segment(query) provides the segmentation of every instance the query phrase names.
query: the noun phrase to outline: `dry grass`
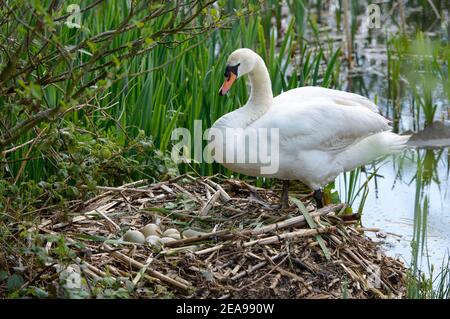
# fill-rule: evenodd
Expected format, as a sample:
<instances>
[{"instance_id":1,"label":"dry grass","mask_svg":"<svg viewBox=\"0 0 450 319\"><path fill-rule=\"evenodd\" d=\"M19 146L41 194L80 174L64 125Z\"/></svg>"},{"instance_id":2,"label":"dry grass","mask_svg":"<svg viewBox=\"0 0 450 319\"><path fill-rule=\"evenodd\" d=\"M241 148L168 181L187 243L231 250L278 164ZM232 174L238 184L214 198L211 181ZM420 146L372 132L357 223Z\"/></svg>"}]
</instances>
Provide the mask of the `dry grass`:
<instances>
[{"instance_id":1,"label":"dry grass","mask_svg":"<svg viewBox=\"0 0 450 319\"><path fill-rule=\"evenodd\" d=\"M375 231L358 227L357 222L350 217L338 217L345 205L330 205L317 211L305 195L285 210L271 208L267 203L277 203L279 199L276 192L251 187L245 183L216 176L212 178L193 178L187 174L168 181L148 186L144 180L117 188L99 188L102 194L74 208L68 218L56 211L43 218L38 228L39 232L49 234L61 233L77 253L79 264L88 283L108 275L118 280L131 280L134 284L134 297L149 297L148 290L153 291L153 297L214 298L403 298L405 294L405 266L400 262L384 255L377 245L364 235L364 231ZM150 246L121 243L120 239L126 229L140 229L149 222L159 223L161 228L194 229L205 233L197 237L181 239L168 244L160 251L154 251ZM46 276L34 281L57 281L58 275L49 275L47 270ZM75 243L81 242L85 248L77 249Z\"/></svg>"}]
</instances>

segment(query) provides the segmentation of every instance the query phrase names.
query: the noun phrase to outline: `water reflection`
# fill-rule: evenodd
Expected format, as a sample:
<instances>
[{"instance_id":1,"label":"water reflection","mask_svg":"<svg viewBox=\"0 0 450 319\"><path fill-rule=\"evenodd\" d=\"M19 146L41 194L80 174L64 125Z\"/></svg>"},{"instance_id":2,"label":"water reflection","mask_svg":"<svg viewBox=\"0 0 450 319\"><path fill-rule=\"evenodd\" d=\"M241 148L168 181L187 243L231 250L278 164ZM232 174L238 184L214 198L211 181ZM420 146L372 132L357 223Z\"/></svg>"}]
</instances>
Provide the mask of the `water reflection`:
<instances>
[{"instance_id":1,"label":"water reflection","mask_svg":"<svg viewBox=\"0 0 450 319\"><path fill-rule=\"evenodd\" d=\"M418 269L428 273L432 263L438 269L447 254L450 247L450 230L449 169L450 154L448 149L407 149L403 154L388 158L376 165L378 175L373 178L368 184L370 191L367 195L362 222L365 226L379 228L386 234L386 238L381 238L385 243L384 247L388 254L399 257L412 267L412 271L418 272ZM361 186L365 182L366 176L362 174L359 181ZM340 176L336 185L344 183L344 177ZM355 200L354 208L359 205L360 197Z\"/></svg>"},{"instance_id":2,"label":"water reflection","mask_svg":"<svg viewBox=\"0 0 450 319\"><path fill-rule=\"evenodd\" d=\"M420 149L410 148L401 155L390 157L375 165L371 170L376 170L377 174L368 184L370 191L365 198L360 194L352 206L355 210L361 201L365 201L362 223L368 227L378 227L387 234L385 248L389 254L402 258L411 268L416 275L420 270L429 273L431 263L439 269L444 259L448 261L448 251L450 247L450 201L448 197L449 185L450 156L448 148ZM377 66L371 66L374 47L365 45L362 34L358 53L361 57L359 66L360 70L371 70L371 72L359 72L346 79L343 89L366 96L376 101L382 114L392 120L394 131L402 133L409 130L416 132L432 122L432 118L444 112L447 102L444 77L440 70L441 63L422 59L424 55L419 52L410 52L409 56L401 58L391 54L389 48L395 47L398 52L402 48L414 47L415 42L422 44L426 41L419 37L407 45L404 37L388 42L388 50L380 50L386 43L380 43L376 54ZM412 76L407 77L405 72L421 70L428 66L416 82ZM439 145L432 142L440 136L423 134L430 139L426 145ZM359 176L359 182L362 186L369 175L365 174ZM337 185L349 182L343 175L337 180ZM414 63L407 68L401 68L400 62L404 65ZM429 79L434 77L441 79L438 83ZM422 51L432 47L421 45ZM409 79L409 84L405 85L404 77ZM340 198L346 198L349 194L342 194ZM425 90L415 92L418 87ZM412 53L417 57L411 60Z\"/></svg>"}]
</instances>

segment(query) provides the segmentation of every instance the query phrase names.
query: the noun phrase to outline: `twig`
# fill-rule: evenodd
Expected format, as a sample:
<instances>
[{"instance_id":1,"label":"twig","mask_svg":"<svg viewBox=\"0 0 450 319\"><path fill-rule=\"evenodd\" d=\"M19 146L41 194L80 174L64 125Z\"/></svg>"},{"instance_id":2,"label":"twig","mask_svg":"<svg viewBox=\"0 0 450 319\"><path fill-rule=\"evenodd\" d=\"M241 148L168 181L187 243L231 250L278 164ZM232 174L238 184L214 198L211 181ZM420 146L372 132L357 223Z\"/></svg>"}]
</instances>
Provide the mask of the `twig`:
<instances>
[{"instance_id":1,"label":"twig","mask_svg":"<svg viewBox=\"0 0 450 319\"><path fill-rule=\"evenodd\" d=\"M438 10L437 9L432 0L427 0L435 14L438 19L441 19L441 17Z\"/></svg>"},{"instance_id":2,"label":"twig","mask_svg":"<svg viewBox=\"0 0 450 319\"><path fill-rule=\"evenodd\" d=\"M158 279L175 287L187 291L190 287L184 284L157 271L146 268L145 270L149 275ZM105 244L104 243L104 247L109 250L111 255L124 262L129 264L135 268L144 269L145 265L121 253L117 251L113 251L111 247Z\"/></svg>"},{"instance_id":3,"label":"twig","mask_svg":"<svg viewBox=\"0 0 450 319\"><path fill-rule=\"evenodd\" d=\"M116 228L116 230L120 231L121 230L120 226L119 226L105 214L101 211L97 209L95 209L96 212L104 218Z\"/></svg>"},{"instance_id":4,"label":"twig","mask_svg":"<svg viewBox=\"0 0 450 319\"><path fill-rule=\"evenodd\" d=\"M219 231L193 237L183 239L171 242L167 242L165 246L170 247L176 247L185 246L186 244L190 244L195 242L202 241L217 237L221 237L225 235L230 234L230 230L223 230Z\"/></svg>"},{"instance_id":5,"label":"twig","mask_svg":"<svg viewBox=\"0 0 450 319\"><path fill-rule=\"evenodd\" d=\"M260 239L255 240L244 243L242 247L248 247L252 246L256 244L262 245L275 243L287 239L291 239L301 237L305 237L314 236L325 233L333 232L336 230L336 226L331 226L327 227L312 229L303 229L296 231L282 234Z\"/></svg>"},{"instance_id":6,"label":"twig","mask_svg":"<svg viewBox=\"0 0 450 319\"><path fill-rule=\"evenodd\" d=\"M260 228L255 229L250 232L251 235L254 236L269 232L274 231L281 229L290 228L304 225L306 223L305 218L302 214L301 216L296 216L286 220L273 224L268 225ZM311 217L323 216L328 214L334 212L341 210L346 204L339 204L337 205L332 205L322 208L315 212L311 213Z\"/></svg>"},{"instance_id":7,"label":"twig","mask_svg":"<svg viewBox=\"0 0 450 319\"><path fill-rule=\"evenodd\" d=\"M281 262L276 265L272 267L272 269L262 276L256 280L251 282L249 284L237 289L233 289L233 290L240 291L249 287L259 282L267 277L273 272L278 269L278 267L282 265L286 260L288 257L287 255Z\"/></svg>"},{"instance_id":8,"label":"twig","mask_svg":"<svg viewBox=\"0 0 450 319\"><path fill-rule=\"evenodd\" d=\"M37 138L34 138L26 142L11 148L7 150L2 151L2 155L5 155L11 152L13 152L33 142Z\"/></svg>"},{"instance_id":9,"label":"twig","mask_svg":"<svg viewBox=\"0 0 450 319\"><path fill-rule=\"evenodd\" d=\"M235 281L242 278L243 277L254 272L255 271L265 266L269 262L265 261L263 261L259 263L252 267L247 270L242 271L237 274L230 279L234 281ZM270 258L271 261L274 261L287 255L284 252L279 254L278 254Z\"/></svg>"},{"instance_id":10,"label":"twig","mask_svg":"<svg viewBox=\"0 0 450 319\"><path fill-rule=\"evenodd\" d=\"M28 158L33 148L36 143L40 138L42 134L46 131L46 128L45 128L41 130L36 137L32 142L25 156L25 158ZM17 174L14 181L14 185L16 184L20 177L28 161L29 160L26 160L22 161L21 165Z\"/></svg>"},{"instance_id":11,"label":"twig","mask_svg":"<svg viewBox=\"0 0 450 319\"><path fill-rule=\"evenodd\" d=\"M219 189L211 198L202 209L199 214L200 216L204 216L208 214L208 213L215 203L219 197L220 195L221 197L221 192Z\"/></svg>"},{"instance_id":12,"label":"twig","mask_svg":"<svg viewBox=\"0 0 450 319\"><path fill-rule=\"evenodd\" d=\"M206 184L207 182L211 186L217 190L219 190L221 195L222 196L224 201L227 202L231 200L231 198L220 185L214 182L207 178L205 180Z\"/></svg>"},{"instance_id":13,"label":"twig","mask_svg":"<svg viewBox=\"0 0 450 319\"><path fill-rule=\"evenodd\" d=\"M127 187L117 187L99 186L95 186L96 189L100 190L104 190L112 192L121 192L119 193L126 192L130 192L145 193L149 193L150 189L133 188ZM82 185L81 188L88 189L89 189L89 186L85 185Z\"/></svg>"},{"instance_id":14,"label":"twig","mask_svg":"<svg viewBox=\"0 0 450 319\"><path fill-rule=\"evenodd\" d=\"M219 250L224 247L224 244L221 244L208 248L201 250L195 252L195 255L201 255L210 253Z\"/></svg>"}]
</instances>

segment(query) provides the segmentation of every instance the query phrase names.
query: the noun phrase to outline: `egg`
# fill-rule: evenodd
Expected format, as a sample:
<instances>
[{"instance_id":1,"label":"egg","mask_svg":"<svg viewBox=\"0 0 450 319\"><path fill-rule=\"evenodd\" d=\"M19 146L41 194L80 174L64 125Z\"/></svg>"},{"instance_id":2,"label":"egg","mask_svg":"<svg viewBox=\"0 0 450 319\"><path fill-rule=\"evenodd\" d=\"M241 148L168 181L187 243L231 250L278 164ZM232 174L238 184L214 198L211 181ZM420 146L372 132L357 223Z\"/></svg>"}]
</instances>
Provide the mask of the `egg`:
<instances>
[{"instance_id":1,"label":"egg","mask_svg":"<svg viewBox=\"0 0 450 319\"><path fill-rule=\"evenodd\" d=\"M162 239L158 236L154 235L151 235L145 238L145 243L154 248L158 250L161 250L163 247L164 243Z\"/></svg>"},{"instance_id":2,"label":"egg","mask_svg":"<svg viewBox=\"0 0 450 319\"><path fill-rule=\"evenodd\" d=\"M143 227L142 232L146 238L151 235L161 237L162 233L159 226L155 224L151 223Z\"/></svg>"},{"instance_id":3,"label":"egg","mask_svg":"<svg viewBox=\"0 0 450 319\"><path fill-rule=\"evenodd\" d=\"M196 230L188 229L184 231L183 230L182 236L183 234L183 238L188 238L195 237L203 235L207 234L206 233L197 231Z\"/></svg>"},{"instance_id":4,"label":"egg","mask_svg":"<svg viewBox=\"0 0 450 319\"><path fill-rule=\"evenodd\" d=\"M177 240L171 237L162 237L161 240L164 244L175 241Z\"/></svg>"},{"instance_id":5,"label":"egg","mask_svg":"<svg viewBox=\"0 0 450 319\"><path fill-rule=\"evenodd\" d=\"M144 244L145 242L145 237L140 231L134 230L129 230L124 234L123 239L124 241L136 243L140 244Z\"/></svg>"},{"instance_id":6,"label":"egg","mask_svg":"<svg viewBox=\"0 0 450 319\"><path fill-rule=\"evenodd\" d=\"M168 237L172 238L176 240L180 240L181 239L181 235L178 233L172 233L167 235L164 237Z\"/></svg>"},{"instance_id":7,"label":"egg","mask_svg":"<svg viewBox=\"0 0 450 319\"><path fill-rule=\"evenodd\" d=\"M181 239L181 238L180 234L178 230L173 228L171 228L164 231L163 236L166 237L170 237L177 240Z\"/></svg>"},{"instance_id":8,"label":"egg","mask_svg":"<svg viewBox=\"0 0 450 319\"><path fill-rule=\"evenodd\" d=\"M168 228L170 229L166 229L163 234L164 235L168 235L174 233L178 233L179 235L179 231L177 229L173 228Z\"/></svg>"}]
</instances>

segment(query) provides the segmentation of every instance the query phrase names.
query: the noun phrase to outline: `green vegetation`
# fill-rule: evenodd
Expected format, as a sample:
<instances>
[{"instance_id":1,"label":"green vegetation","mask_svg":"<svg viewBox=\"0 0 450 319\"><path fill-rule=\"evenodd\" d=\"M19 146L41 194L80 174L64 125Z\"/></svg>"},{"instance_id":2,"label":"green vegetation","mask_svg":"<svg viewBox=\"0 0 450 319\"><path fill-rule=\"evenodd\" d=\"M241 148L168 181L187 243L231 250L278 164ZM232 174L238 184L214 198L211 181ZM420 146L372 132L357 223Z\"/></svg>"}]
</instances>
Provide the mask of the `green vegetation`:
<instances>
[{"instance_id":1,"label":"green vegetation","mask_svg":"<svg viewBox=\"0 0 450 319\"><path fill-rule=\"evenodd\" d=\"M411 112L413 113L415 129L417 130L432 124L436 117L437 105L435 100L437 99L450 101L449 97L449 84L448 71L444 68L450 64L449 44L442 41L434 40L419 31L412 39L404 35L396 35L389 40L388 47L388 74L389 98L392 102L392 107L394 126L394 130L398 132L402 109L401 104L406 96L411 102ZM442 89L442 93L438 92Z\"/></svg>"},{"instance_id":2,"label":"green vegetation","mask_svg":"<svg viewBox=\"0 0 450 319\"><path fill-rule=\"evenodd\" d=\"M33 285L31 274L13 270L11 258L30 263L23 266L31 269L34 263L59 262L67 265L72 256L63 239L25 231L38 222L42 214L56 207L64 211L95 195L95 186L117 186L140 179L163 180L180 173L194 171L202 175L223 174L229 176L233 173L216 164L197 163L174 166L168 155L172 147L171 135L174 128L183 127L194 132L194 120L201 120L205 130L224 114L244 104L248 95L246 83L241 80L233 88L233 93L225 99L219 97L217 91L223 79L223 69L229 54L238 47L252 48L265 59L271 77L274 95L296 87L313 85L342 89L358 85L348 74L348 49L343 50L342 37L333 38L326 27L330 18L323 15L323 1L288 0L289 20L284 17L279 1L202 1L198 0L160 1L69 1L81 7L79 27L71 27L77 20L68 9L69 2L44 0L0 0L0 246L0 290L6 287L8 297L30 296L47 297L49 292ZM450 103L450 49L447 38L402 29L402 32L386 33L386 107L382 112L392 119L395 132L402 131L402 114L409 113L416 131L432 124L444 111L441 106ZM444 262L439 276L427 277L419 271L419 258L425 250L429 199L426 191L435 176L437 158L433 151L422 153L418 151L415 157L417 161L416 201L409 298L449 298L449 264ZM363 174L360 169L344 174L344 183L338 193L341 200L350 204L361 216L369 190L369 183L377 171L375 164L372 173ZM428 1L408 1L411 6L420 8L406 17L423 32L445 6L445 1L434 1L434 9ZM114 282L101 281L83 296L127 297L129 293ZM350 51L354 50L359 27L358 16L366 13L363 5L357 1L350 1L350 32ZM341 7L343 0L331 18L338 29L343 28L346 17ZM326 187L330 201L338 201L335 184ZM273 180L256 179L257 186L272 186ZM47 241L56 243L46 252L41 244ZM391 10L396 1L388 1L385 10Z\"/></svg>"}]
</instances>

